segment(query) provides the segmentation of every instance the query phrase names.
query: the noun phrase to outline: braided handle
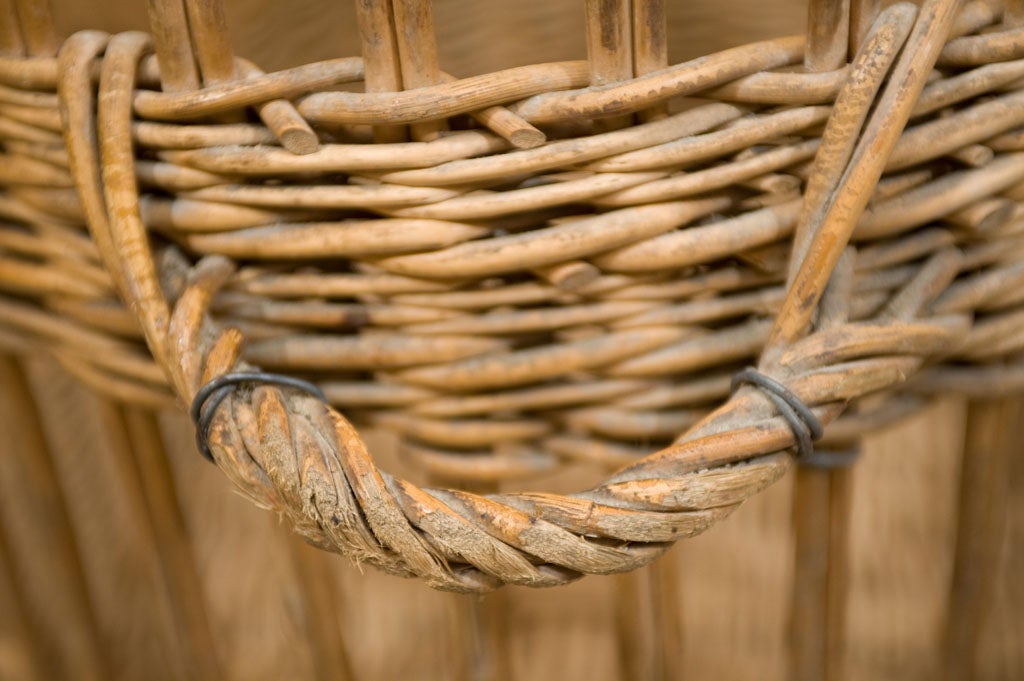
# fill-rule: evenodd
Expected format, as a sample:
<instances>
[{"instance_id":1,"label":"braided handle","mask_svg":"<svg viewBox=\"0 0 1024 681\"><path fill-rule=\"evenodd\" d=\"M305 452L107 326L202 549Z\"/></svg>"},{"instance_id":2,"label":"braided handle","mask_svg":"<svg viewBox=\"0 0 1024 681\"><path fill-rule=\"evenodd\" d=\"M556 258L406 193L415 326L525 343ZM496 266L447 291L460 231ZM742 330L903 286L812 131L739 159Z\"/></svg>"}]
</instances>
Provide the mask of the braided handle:
<instances>
[{"instance_id":1,"label":"braided handle","mask_svg":"<svg viewBox=\"0 0 1024 681\"><path fill-rule=\"evenodd\" d=\"M394 574L421 577L438 589L480 592L508 583L543 586L566 583L582 575L621 572L647 564L678 539L699 533L785 473L791 460L784 452L796 443L793 430L761 392L746 387L672 445L619 471L594 489L571 495L536 493L481 495L456 490L421 488L378 470L358 434L345 418L308 392L270 384L240 385L209 410L208 447L218 467L257 505L281 512L307 541ZM825 426L837 417L847 401L900 382L967 331L968 319L959 316L912 320L957 266L955 252L937 255L893 301L883 316L869 323L846 324L844 311L852 268L849 256L837 267L846 244L947 35L958 3L952 0L927 2L915 24L913 7L900 4L880 15L851 71L828 124L808 192L789 291L759 367L801 400ZM147 35L82 32L70 38L61 50L59 91L71 166L92 234L120 291L141 324L150 349L182 400L189 404L206 384L227 374L255 370L240 359L243 339L237 329L219 329L207 314L212 296L232 276L233 264L220 257L206 257L191 269L179 294L169 297L161 288L139 209L130 127L137 67L152 46ZM90 65L98 57L102 62L98 97L94 95ZM834 270L815 333L805 336Z\"/></svg>"}]
</instances>

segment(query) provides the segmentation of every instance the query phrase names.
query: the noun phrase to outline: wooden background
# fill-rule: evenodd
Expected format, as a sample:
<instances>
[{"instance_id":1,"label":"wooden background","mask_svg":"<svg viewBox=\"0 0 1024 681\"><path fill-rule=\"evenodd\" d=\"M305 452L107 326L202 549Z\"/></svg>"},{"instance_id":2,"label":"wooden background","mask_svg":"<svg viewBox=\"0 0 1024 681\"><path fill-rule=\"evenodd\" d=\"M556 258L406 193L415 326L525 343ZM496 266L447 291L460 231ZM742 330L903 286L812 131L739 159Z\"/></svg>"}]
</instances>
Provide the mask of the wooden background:
<instances>
[{"instance_id":1,"label":"wooden background","mask_svg":"<svg viewBox=\"0 0 1024 681\"><path fill-rule=\"evenodd\" d=\"M160 416L191 552L196 558L209 635L199 638L175 621L154 531L124 437L125 410L90 393L41 358L26 367L82 564L67 566L67 554L51 551L57 532L51 519L33 516L33 490L18 483L16 453L30 454L36 447L31 407L9 369L0 378L0 517L4 530L0 550L0 680L79 678L83 644L106 659L116 680L202 678L195 656L213 656L221 678L242 681L345 678L343 654L358 680L465 678L599 680L636 678L647 652L660 648L667 653L666 679L786 679L786 620L792 589L791 478L776 485L710 532L676 547L648 578L677 584L678 594L662 594L668 626L652 632L639 625L651 604L635 594L645 577L589 578L563 589L540 591L510 588L480 601L432 592L418 583L384 576L307 548L276 520L233 494L226 480L194 453L190 426L180 413ZM849 679L933 679L940 673L942 631L948 600L965 404L951 396L901 426L871 438L856 471L848 644L844 665ZM582 3L571 0L515 2L436 0L442 67L461 76L529 62L583 58ZM267 69L355 53L355 24L349 3L323 0L233 0L229 12L235 49ZM803 3L745 0L670 2L673 62L755 39L803 31ZM1009 474L1015 491L1004 538L996 604L979 633L986 649L978 679L1024 680L1024 457L1015 457ZM80 28L145 29L144 2L60 0L56 11L66 33ZM81 589L94 611L98 639L88 639L67 616L75 587L63 583L69 571L82 575ZM383 433L373 436L374 452L390 470L404 471ZM577 469L544 483L568 489L595 472ZM28 631L44 632L34 651ZM641 652L631 658L620 653L631 645Z\"/></svg>"}]
</instances>

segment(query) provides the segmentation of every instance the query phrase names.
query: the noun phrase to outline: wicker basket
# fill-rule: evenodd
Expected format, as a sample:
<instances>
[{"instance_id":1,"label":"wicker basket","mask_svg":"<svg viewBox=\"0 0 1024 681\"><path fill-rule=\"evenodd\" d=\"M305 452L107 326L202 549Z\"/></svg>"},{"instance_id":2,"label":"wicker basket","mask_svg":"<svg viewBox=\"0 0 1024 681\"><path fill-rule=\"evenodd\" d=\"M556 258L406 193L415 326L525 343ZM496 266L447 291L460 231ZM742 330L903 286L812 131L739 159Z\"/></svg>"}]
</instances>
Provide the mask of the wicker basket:
<instances>
[{"instance_id":1,"label":"wicker basket","mask_svg":"<svg viewBox=\"0 0 1024 681\"><path fill-rule=\"evenodd\" d=\"M1 10L0 127L5 162L0 168L0 343L18 353L43 347L77 378L118 402L149 408L191 404L199 445L247 498L282 515L309 543L446 590L481 593L506 583L544 587L645 566L679 539L700 533L802 461L798 569L822 591L797 612L796 634L811 642L836 595L818 556L841 554L847 473L861 435L910 414L936 393L1005 396L1024 387L1024 241L1021 237L1024 189L1024 33L1021 7L942 1L877 8L874 2L810 2L808 37L770 39L668 67L662 2L587 2L587 61L538 64L457 79L439 70L428 1L357 3L363 57L327 60L269 74L231 52L219 1L165 0L150 3L152 34L80 32L59 43L45 4L25 0ZM380 472L348 419L396 433L422 484ZM509 492L567 464L584 461L607 472L584 493ZM799 669L819 670L828 654L808 643Z\"/></svg>"}]
</instances>

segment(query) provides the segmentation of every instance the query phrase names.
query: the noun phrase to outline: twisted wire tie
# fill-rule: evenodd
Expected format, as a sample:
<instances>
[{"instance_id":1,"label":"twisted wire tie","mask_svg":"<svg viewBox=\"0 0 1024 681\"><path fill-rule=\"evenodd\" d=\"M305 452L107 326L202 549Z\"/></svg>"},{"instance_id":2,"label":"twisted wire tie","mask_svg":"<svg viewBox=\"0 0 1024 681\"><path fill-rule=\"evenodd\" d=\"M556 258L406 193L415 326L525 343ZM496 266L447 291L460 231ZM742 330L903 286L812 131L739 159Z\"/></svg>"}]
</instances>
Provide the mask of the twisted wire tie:
<instances>
[{"instance_id":1,"label":"twisted wire tie","mask_svg":"<svg viewBox=\"0 0 1024 681\"><path fill-rule=\"evenodd\" d=\"M779 413L788 424L796 440L798 458L802 461L811 459L814 455L813 442L821 438L823 434L823 428L819 420L813 412L794 392L778 381L752 367L748 367L738 372L733 378L731 384L731 391L735 392L741 385L748 384L759 388L772 401Z\"/></svg>"},{"instance_id":2,"label":"twisted wire tie","mask_svg":"<svg viewBox=\"0 0 1024 681\"><path fill-rule=\"evenodd\" d=\"M215 462L208 443L210 425L218 407L241 383L259 383L291 388L305 392L325 402L328 400L319 387L310 382L289 376L264 372L235 372L222 375L210 381L197 392L190 407L190 414L196 430L196 444L200 454L211 462Z\"/></svg>"}]
</instances>

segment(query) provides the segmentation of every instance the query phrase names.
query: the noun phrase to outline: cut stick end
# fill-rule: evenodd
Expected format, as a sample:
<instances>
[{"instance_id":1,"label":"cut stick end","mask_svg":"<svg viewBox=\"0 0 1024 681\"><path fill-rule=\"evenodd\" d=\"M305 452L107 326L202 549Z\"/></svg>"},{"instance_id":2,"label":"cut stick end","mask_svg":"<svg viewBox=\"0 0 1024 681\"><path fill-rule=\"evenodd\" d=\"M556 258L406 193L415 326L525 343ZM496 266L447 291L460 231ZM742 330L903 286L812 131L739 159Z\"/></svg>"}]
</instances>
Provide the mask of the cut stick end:
<instances>
[{"instance_id":1,"label":"cut stick end","mask_svg":"<svg viewBox=\"0 0 1024 681\"><path fill-rule=\"evenodd\" d=\"M512 132L508 140L516 147L522 149L529 149L538 147L544 144L547 140L546 135L540 130L534 128L532 129L522 129Z\"/></svg>"},{"instance_id":2,"label":"cut stick end","mask_svg":"<svg viewBox=\"0 0 1024 681\"><path fill-rule=\"evenodd\" d=\"M319 141L316 134L312 130L300 128L293 128L282 132L279 136L279 140L284 148L291 153L298 155L307 155L316 152L319 148Z\"/></svg>"},{"instance_id":3,"label":"cut stick end","mask_svg":"<svg viewBox=\"0 0 1024 681\"><path fill-rule=\"evenodd\" d=\"M541 268L536 271L540 276L558 288L564 291L575 291L591 283L600 277L601 273L599 269L591 263L582 261L573 261L546 268Z\"/></svg>"}]
</instances>

